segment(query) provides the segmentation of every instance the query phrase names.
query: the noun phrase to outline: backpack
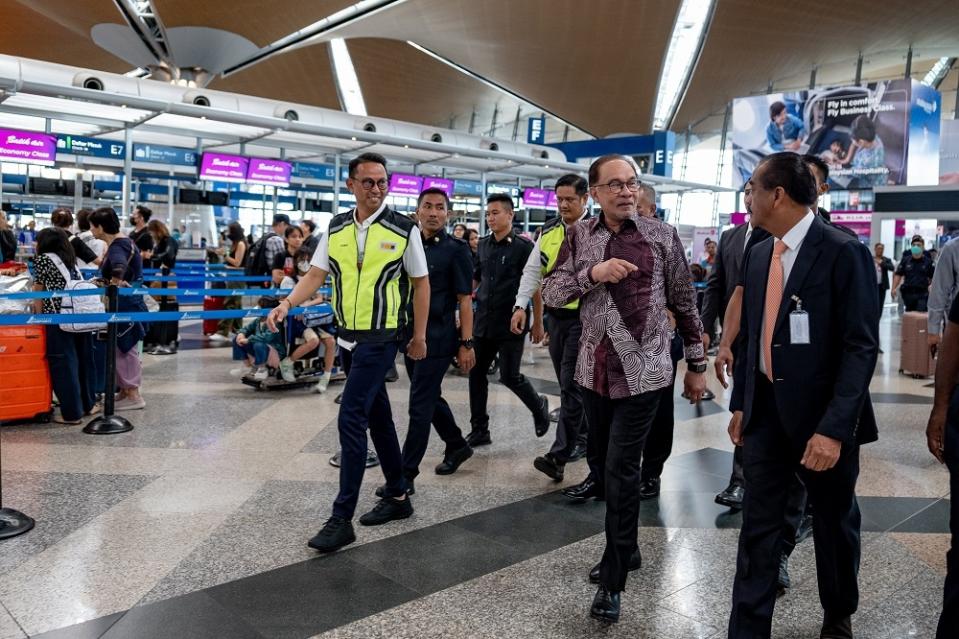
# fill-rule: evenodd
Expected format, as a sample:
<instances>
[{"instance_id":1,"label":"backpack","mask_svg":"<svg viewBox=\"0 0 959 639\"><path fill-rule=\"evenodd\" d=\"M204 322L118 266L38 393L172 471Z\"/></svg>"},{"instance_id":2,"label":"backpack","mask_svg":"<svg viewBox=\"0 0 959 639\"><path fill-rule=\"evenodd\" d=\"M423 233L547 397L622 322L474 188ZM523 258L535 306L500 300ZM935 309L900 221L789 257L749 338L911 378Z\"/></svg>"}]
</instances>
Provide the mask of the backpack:
<instances>
[{"instance_id":1,"label":"backpack","mask_svg":"<svg viewBox=\"0 0 959 639\"><path fill-rule=\"evenodd\" d=\"M100 295L83 295L79 296L62 297L60 314L68 315L75 314L106 313L105 307ZM48 255L63 276L66 282L64 290L69 292L98 289L93 282L81 279L74 279L62 260L56 254L48 253ZM62 331L75 333L94 332L108 328L105 322L98 323L65 323L59 325Z\"/></svg>"},{"instance_id":2,"label":"backpack","mask_svg":"<svg viewBox=\"0 0 959 639\"><path fill-rule=\"evenodd\" d=\"M269 274L271 270L271 265L267 264L266 257L266 249L267 241L273 237L277 237L277 233L269 232L260 238L249 248L244 267L244 272L246 276L257 276Z\"/></svg>"}]
</instances>

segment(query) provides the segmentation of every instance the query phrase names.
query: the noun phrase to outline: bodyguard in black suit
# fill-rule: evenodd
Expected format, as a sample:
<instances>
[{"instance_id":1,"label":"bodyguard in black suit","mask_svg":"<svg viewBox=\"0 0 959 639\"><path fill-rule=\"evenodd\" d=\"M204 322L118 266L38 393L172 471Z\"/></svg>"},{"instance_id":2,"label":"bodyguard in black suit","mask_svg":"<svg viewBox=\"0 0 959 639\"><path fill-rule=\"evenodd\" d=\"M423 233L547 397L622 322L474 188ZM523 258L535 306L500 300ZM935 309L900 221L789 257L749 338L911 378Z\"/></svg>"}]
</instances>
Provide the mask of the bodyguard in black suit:
<instances>
[{"instance_id":1,"label":"bodyguard in black suit","mask_svg":"<svg viewBox=\"0 0 959 639\"><path fill-rule=\"evenodd\" d=\"M731 639L752 639L770 636L787 493L798 470L816 514L814 530L817 570L824 619L821 638L828 639L852 637L850 616L857 610L861 518L854 491L859 471L859 445L877 440L877 428L867 392L878 354L878 308L874 293L875 273L869 251L854 238L826 224L809 209L816 203L815 177L799 155L779 152L763 159L751 178L753 222L775 236L755 245L744 262L744 297L740 331L744 341L730 405L734 413L729 429L732 442L743 447L744 468L747 485L729 631Z\"/></svg>"}]
</instances>

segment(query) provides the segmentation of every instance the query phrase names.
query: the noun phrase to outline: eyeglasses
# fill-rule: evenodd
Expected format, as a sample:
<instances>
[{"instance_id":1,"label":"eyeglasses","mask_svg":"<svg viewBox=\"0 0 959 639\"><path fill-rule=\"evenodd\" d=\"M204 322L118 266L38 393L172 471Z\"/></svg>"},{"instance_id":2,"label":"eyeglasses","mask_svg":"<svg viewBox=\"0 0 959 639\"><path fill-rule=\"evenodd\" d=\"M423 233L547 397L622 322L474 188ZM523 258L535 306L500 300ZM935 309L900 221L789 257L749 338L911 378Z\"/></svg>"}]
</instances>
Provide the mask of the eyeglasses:
<instances>
[{"instance_id":1,"label":"eyeglasses","mask_svg":"<svg viewBox=\"0 0 959 639\"><path fill-rule=\"evenodd\" d=\"M375 186L381 191L386 191L388 186L388 182L386 179L374 180L370 178L365 178L359 181L362 188L367 191L371 190Z\"/></svg>"},{"instance_id":2,"label":"eyeglasses","mask_svg":"<svg viewBox=\"0 0 959 639\"><path fill-rule=\"evenodd\" d=\"M637 180L630 180L624 183L618 180L615 180L608 183L595 185L597 188L604 187L608 189L610 193L616 194L621 193L624 187L631 192L638 192L642 184Z\"/></svg>"}]
</instances>

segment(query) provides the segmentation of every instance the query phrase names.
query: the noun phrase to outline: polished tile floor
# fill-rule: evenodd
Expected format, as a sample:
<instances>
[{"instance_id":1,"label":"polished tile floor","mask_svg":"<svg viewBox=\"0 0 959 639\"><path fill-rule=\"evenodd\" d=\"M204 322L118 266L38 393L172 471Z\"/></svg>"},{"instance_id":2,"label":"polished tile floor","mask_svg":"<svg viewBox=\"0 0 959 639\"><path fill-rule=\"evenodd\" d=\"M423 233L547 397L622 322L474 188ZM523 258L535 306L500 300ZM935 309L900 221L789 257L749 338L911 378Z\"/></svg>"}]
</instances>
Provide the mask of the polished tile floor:
<instances>
[{"instance_id":1,"label":"polished tile floor","mask_svg":"<svg viewBox=\"0 0 959 639\"><path fill-rule=\"evenodd\" d=\"M228 348L191 348L171 357L144 356L146 410L129 414L136 430L110 437L87 436L74 426L20 425L1 428L4 502L37 518L34 531L0 543L0 639L98 637L306 638L311 637L648 637L663 638L724 637L740 518L711 501L728 479L732 451L725 434L727 399L715 378L709 382L718 399L693 407L678 399L674 452L664 474L661 498L643 504L639 533L645 566L628 584L621 624L607 628L587 618L594 587L584 577L603 549L603 504L569 505L556 491L586 476L584 461L568 466L565 484L557 485L533 469L532 458L545 451L550 436L538 441L519 401L501 385L491 386L492 446L482 448L453 477L431 474L443 450L433 442L418 478L412 519L374 528L357 527L358 543L335 555L317 558L304 543L328 516L338 473L327 461L337 447L335 393L260 393L231 378ZM863 448L859 489L864 535L860 610L853 620L859 638L933 637L948 547L948 475L926 452L923 432L931 401L930 381L898 376L898 323L887 315L882 325L884 349L872 388L881 427L881 441ZM791 562L793 588L777 603L774 637L816 637L821 619L811 541L799 546ZM534 361L523 370L556 406L557 390L545 350L533 348ZM449 374L445 393L462 425L468 424L467 380ZM408 384L404 373L389 389L401 434L405 431ZM367 475L359 512L371 507L381 474L374 468Z\"/></svg>"}]
</instances>

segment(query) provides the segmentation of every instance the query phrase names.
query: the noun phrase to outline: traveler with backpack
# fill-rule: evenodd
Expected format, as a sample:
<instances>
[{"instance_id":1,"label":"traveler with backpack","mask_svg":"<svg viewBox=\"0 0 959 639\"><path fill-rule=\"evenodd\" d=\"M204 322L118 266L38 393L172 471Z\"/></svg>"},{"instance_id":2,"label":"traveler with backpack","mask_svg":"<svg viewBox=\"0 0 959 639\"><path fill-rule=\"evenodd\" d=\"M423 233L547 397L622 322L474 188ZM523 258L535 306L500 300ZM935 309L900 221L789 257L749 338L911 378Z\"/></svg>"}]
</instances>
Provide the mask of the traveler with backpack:
<instances>
[{"instance_id":1,"label":"traveler with backpack","mask_svg":"<svg viewBox=\"0 0 959 639\"><path fill-rule=\"evenodd\" d=\"M245 274L245 267L248 257L248 248L252 243L248 241L243 228L238 222L233 222L227 227L226 236L230 243L229 253L222 247L217 248L215 254L223 256L227 274ZM210 340L214 342L228 342L232 340L232 334L240 330L243 324L240 318L221 319L217 324L216 332L209 335ZM243 308L243 299L240 295L226 298L207 297L204 303L204 310L234 310ZM234 289L246 288L246 283L242 282L230 281L229 286ZM217 288L220 283L214 283L212 288ZM204 325L208 322L216 322L216 320L205 320ZM208 332L205 328L204 333ZM223 284L221 288L227 285Z\"/></svg>"},{"instance_id":2,"label":"traveler with backpack","mask_svg":"<svg viewBox=\"0 0 959 639\"><path fill-rule=\"evenodd\" d=\"M272 267L277 256L286 252L286 245L285 236L286 230L290 225L290 217L285 214L278 214L273 216L272 231L266 233L251 245L244 272L249 276L265 276L272 275ZM260 287L269 288L273 285L269 282L264 282Z\"/></svg>"},{"instance_id":3,"label":"traveler with backpack","mask_svg":"<svg viewBox=\"0 0 959 639\"><path fill-rule=\"evenodd\" d=\"M56 423L72 425L81 425L83 416L99 413L103 408L96 402L95 371L92 332L71 332L65 329L65 325L47 325L46 330L46 353L53 390L60 403L60 413L53 418ZM82 279L77 268L76 257L67 232L55 227L41 230L37 236L34 270L36 291L62 291L67 289L70 282ZM34 311L38 313L59 314L64 303L70 304L74 298L54 298L34 300Z\"/></svg>"}]
</instances>

